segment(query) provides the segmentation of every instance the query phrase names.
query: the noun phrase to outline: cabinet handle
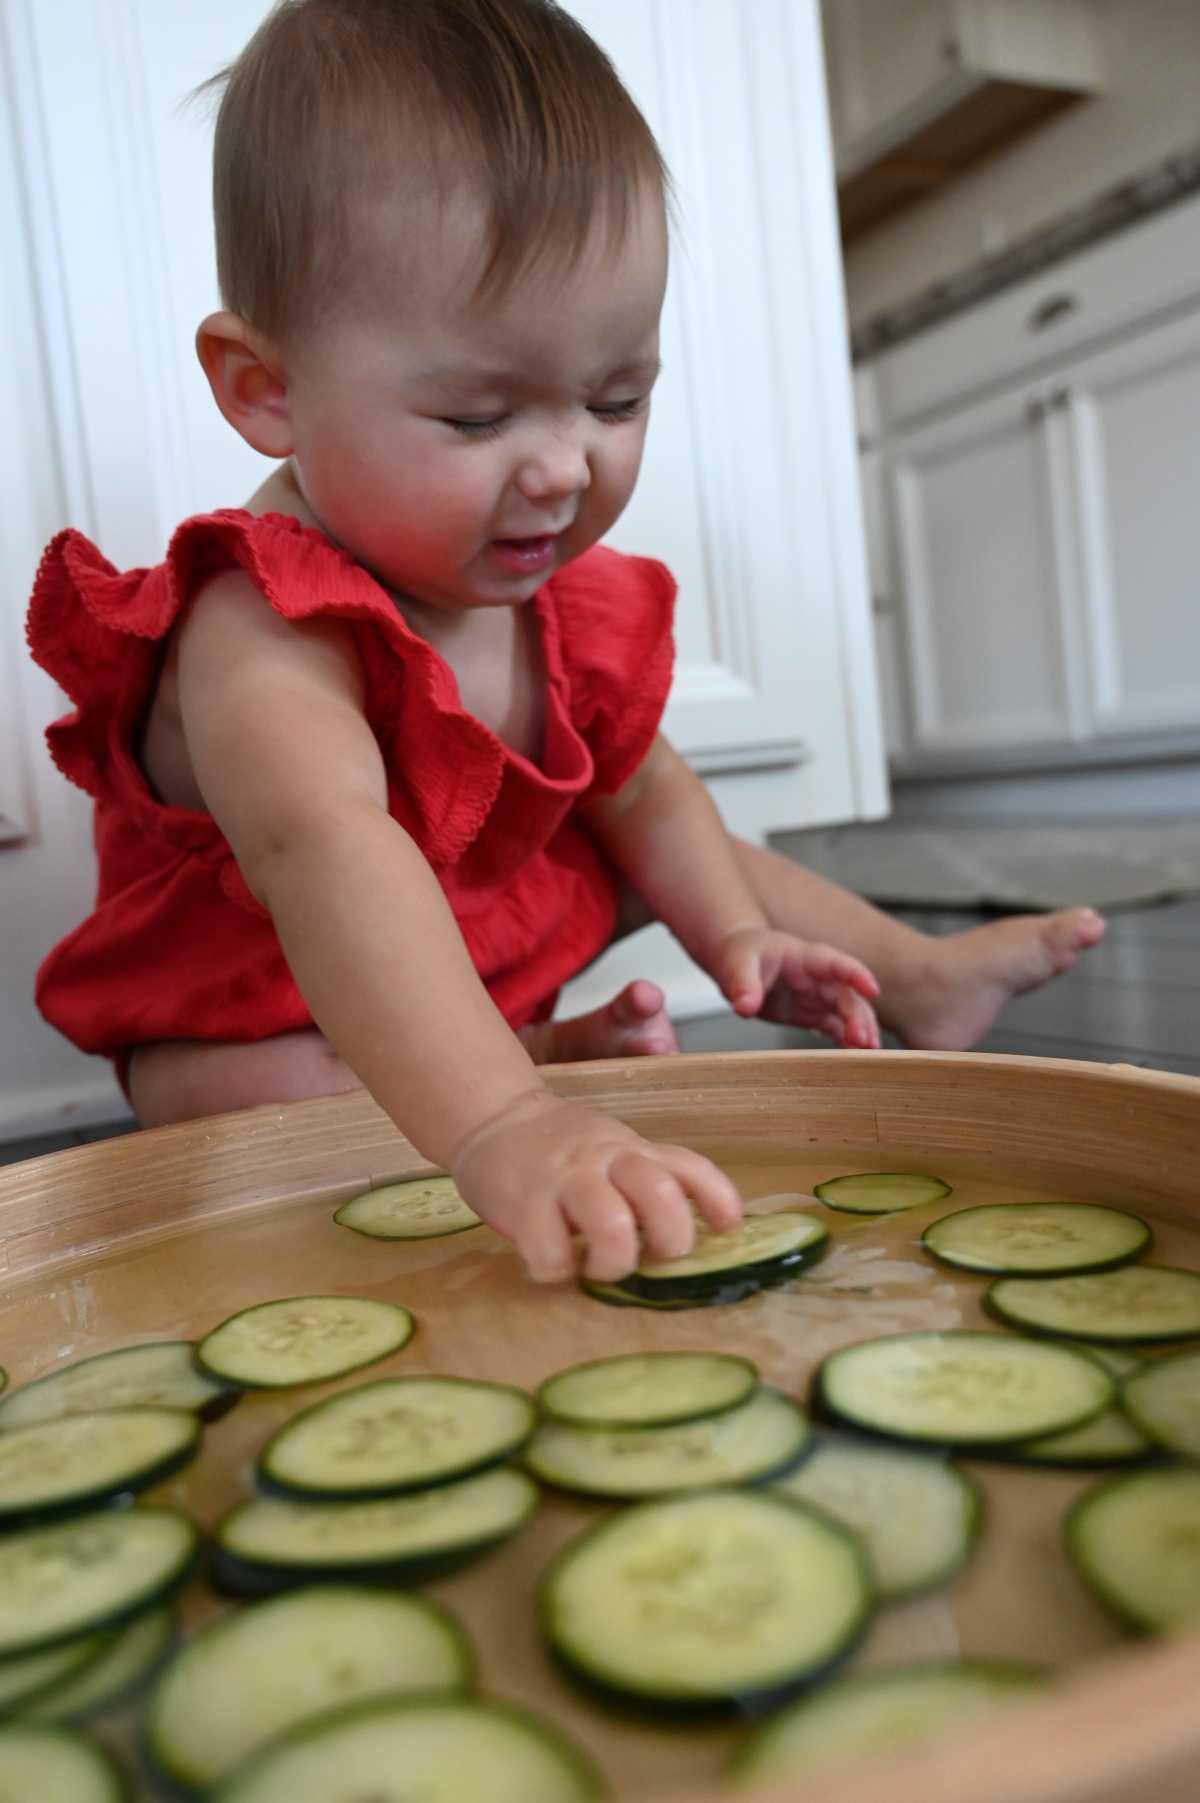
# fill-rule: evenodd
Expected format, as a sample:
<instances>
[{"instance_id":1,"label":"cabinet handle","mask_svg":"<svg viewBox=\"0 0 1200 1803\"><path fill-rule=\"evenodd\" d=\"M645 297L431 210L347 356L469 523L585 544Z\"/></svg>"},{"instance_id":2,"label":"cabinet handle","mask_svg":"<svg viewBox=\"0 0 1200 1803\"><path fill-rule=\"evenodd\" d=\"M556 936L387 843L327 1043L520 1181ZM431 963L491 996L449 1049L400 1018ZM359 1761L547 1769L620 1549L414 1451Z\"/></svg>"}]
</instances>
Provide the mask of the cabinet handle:
<instances>
[{"instance_id":1,"label":"cabinet handle","mask_svg":"<svg viewBox=\"0 0 1200 1803\"><path fill-rule=\"evenodd\" d=\"M1080 304L1077 298L1068 294L1060 294L1049 297L1038 304L1030 314L1026 328L1031 331L1041 331L1079 311Z\"/></svg>"}]
</instances>

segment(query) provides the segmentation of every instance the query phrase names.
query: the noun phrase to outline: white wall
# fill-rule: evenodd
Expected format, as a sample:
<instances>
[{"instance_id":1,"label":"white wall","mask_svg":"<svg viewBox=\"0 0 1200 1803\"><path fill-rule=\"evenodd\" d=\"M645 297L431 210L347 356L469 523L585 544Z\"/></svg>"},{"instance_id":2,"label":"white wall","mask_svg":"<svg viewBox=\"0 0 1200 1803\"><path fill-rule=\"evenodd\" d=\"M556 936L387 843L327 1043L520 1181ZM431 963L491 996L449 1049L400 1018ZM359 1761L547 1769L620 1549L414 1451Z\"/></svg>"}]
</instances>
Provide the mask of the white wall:
<instances>
[{"instance_id":1,"label":"white wall","mask_svg":"<svg viewBox=\"0 0 1200 1803\"><path fill-rule=\"evenodd\" d=\"M1104 95L1074 108L947 185L946 189L871 232L850 249L846 273L850 318L855 325L1055 220L1079 204L1200 138L1200 0L1094 0L1104 22L1108 88Z\"/></svg>"}]
</instances>

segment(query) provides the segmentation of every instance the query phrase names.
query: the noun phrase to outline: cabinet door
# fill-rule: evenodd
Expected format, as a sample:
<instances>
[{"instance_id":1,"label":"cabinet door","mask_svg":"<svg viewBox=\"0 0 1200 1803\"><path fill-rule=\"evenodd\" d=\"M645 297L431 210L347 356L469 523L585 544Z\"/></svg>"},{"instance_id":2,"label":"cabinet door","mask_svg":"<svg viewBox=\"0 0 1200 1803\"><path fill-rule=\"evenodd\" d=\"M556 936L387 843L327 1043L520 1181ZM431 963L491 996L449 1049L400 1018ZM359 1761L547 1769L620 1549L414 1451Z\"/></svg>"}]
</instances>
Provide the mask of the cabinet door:
<instances>
[{"instance_id":1,"label":"cabinet door","mask_svg":"<svg viewBox=\"0 0 1200 1803\"><path fill-rule=\"evenodd\" d=\"M1097 735L1200 728L1200 310L1183 317L1130 337L1073 367L1054 398L1071 440L1076 516L1084 575L1083 600L1090 710Z\"/></svg>"}]
</instances>

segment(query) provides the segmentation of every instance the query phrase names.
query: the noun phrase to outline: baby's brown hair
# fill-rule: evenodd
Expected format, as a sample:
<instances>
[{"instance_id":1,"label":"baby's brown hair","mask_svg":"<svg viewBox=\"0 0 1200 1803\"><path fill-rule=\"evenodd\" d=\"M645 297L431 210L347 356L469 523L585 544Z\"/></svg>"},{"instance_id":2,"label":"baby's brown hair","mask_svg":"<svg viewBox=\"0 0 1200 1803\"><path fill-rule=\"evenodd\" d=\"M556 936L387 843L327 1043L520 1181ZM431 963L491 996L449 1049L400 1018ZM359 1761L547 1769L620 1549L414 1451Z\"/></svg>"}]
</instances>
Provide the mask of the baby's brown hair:
<instances>
[{"instance_id":1,"label":"baby's brown hair","mask_svg":"<svg viewBox=\"0 0 1200 1803\"><path fill-rule=\"evenodd\" d=\"M653 134L607 58L580 25L551 0L280 0L235 62L205 86L223 88L214 149L214 207L219 281L224 305L279 344L314 323L345 288L354 202L405 182L440 200L464 179L484 201L487 237L476 296L501 293L516 275L548 255L569 261L600 223L614 246L621 242L634 197L647 190L665 198L670 182Z\"/></svg>"}]
</instances>

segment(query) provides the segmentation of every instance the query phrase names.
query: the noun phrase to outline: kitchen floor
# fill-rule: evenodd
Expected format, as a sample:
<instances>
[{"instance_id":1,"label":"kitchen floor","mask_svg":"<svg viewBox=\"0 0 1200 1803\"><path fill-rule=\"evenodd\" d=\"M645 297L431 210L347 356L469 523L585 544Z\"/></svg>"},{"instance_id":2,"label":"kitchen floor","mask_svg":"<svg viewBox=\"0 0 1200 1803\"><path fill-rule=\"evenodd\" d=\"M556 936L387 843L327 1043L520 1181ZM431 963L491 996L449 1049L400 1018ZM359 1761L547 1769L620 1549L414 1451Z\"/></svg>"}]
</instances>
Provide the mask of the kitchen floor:
<instances>
[{"instance_id":1,"label":"kitchen floor","mask_svg":"<svg viewBox=\"0 0 1200 1803\"><path fill-rule=\"evenodd\" d=\"M1179 902L1117 913L1111 917L1105 939L1070 972L1048 986L1010 1004L1000 1022L976 1050L1132 1064L1200 1076L1200 896ZM679 1030L685 1052L814 1047L827 1043L806 1032L740 1020L732 1015L689 1020ZM130 1130L125 1124L0 1143L0 1164L14 1162ZM924 930L941 934L979 923L979 914L908 910L901 917Z\"/></svg>"}]
</instances>

